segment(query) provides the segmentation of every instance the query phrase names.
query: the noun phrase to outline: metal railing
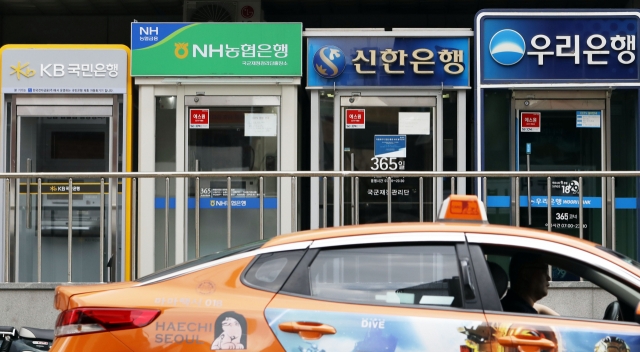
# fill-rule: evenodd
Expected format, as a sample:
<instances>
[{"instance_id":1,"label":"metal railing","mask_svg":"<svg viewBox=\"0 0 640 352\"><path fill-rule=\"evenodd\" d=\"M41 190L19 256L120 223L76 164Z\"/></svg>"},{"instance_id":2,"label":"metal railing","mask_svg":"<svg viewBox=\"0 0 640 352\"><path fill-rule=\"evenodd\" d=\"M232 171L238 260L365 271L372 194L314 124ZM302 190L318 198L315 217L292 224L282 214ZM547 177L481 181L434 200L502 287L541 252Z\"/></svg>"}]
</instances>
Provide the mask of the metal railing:
<instances>
[{"instance_id":1,"label":"metal railing","mask_svg":"<svg viewBox=\"0 0 640 352\"><path fill-rule=\"evenodd\" d=\"M298 178L318 179L322 184L320 200L322 225L327 227L329 198L328 193L328 180L333 179L335 185L341 185L343 180L348 179L354 180L357 185L360 178L386 178L387 188L386 196L388 222L392 222L392 178L419 178L419 222L424 221L424 179L431 180L434 185L437 179L450 179L450 193L456 193L456 185L470 178L479 192L466 192L472 194L481 194L486 208L487 204L487 180L494 178L507 178L519 185L519 179L535 177L546 178L547 188L547 230L552 231L552 208L551 181L552 177L571 177L579 179L578 210L579 236L583 238L583 178L599 178L604 182L610 182L610 192L606 196L608 204L612 207L611 219L613 226L611 234L613 248L615 249L615 178L640 178L640 171L564 172L559 171L551 172L416 172L412 171L394 172L368 172L346 171L342 172L322 171L206 172L137 172L89 173L0 173L0 178L4 179L5 249L5 280L10 277L9 272L11 256L9 238L12 213L16 220L13 225L18 227L17 214L10 190L19 193L19 185L10 185L18 179L26 179L28 183L26 189L30 192L31 179L37 181L37 281L42 282L42 180L65 180L68 184L68 230L67 234L68 246L68 281L72 279L73 195L73 179L100 179L100 283L104 276L104 265L102 253L104 253L105 179L125 182L131 179L131 216L132 272L137 273L139 221L136 210L139 205L138 196L138 183L140 179L165 180L164 258L166 267L169 256L169 186L172 179L192 179L195 183L195 251L196 257L200 257L200 194L199 187L201 178L222 178L227 180L227 246L231 247L231 214L232 202L231 179L238 177L259 177L259 207L260 239L264 239L264 178L276 178L283 182L289 181L291 194L291 229L297 229L298 207ZM520 187L516 186L511 202L515 202L515 226L520 226ZM360 198L359 187L355 187L353 194L354 213L353 222L358 223ZM108 205L111 210L115 205L110 201ZM603 233L603 246L606 237ZM279 187L286 187L285 182ZM531 199L530 193L526 199ZM531 205L529 200L529 215Z\"/></svg>"}]
</instances>

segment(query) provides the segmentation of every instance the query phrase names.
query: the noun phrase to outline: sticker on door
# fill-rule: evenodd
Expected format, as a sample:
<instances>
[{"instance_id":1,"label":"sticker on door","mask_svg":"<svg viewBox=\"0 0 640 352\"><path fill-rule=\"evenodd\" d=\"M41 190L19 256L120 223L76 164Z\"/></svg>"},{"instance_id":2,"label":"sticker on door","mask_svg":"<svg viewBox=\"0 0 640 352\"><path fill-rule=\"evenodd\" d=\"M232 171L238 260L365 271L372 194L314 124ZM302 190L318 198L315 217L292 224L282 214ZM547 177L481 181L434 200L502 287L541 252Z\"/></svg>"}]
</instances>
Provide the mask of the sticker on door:
<instances>
[{"instance_id":1,"label":"sticker on door","mask_svg":"<svg viewBox=\"0 0 640 352\"><path fill-rule=\"evenodd\" d=\"M576 111L576 128L601 128L601 111Z\"/></svg>"},{"instance_id":2,"label":"sticker on door","mask_svg":"<svg viewBox=\"0 0 640 352\"><path fill-rule=\"evenodd\" d=\"M520 121L521 132L541 132L541 112L521 112Z\"/></svg>"},{"instance_id":3,"label":"sticker on door","mask_svg":"<svg viewBox=\"0 0 640 352\"><path fill-rule=\"evenodd\" d=\"M345 129L365 129L365 109L345 109Z\"/></svg>"}]
</instances>

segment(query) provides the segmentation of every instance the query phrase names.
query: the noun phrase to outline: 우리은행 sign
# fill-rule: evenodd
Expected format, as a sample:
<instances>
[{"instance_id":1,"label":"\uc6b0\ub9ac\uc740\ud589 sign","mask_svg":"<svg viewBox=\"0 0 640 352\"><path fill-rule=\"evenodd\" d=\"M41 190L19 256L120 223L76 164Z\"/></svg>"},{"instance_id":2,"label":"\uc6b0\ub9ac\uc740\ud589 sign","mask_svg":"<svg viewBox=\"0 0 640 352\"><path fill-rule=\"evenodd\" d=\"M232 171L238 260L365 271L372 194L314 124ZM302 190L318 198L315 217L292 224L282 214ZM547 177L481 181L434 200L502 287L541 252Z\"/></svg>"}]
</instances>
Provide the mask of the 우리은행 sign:
<instances>
[{"instance_id":1,"label":"\uc6b0\ub9ac\uc740\ud589 sign","mask_svg":"<svg viewBox=\"0 0 640 352\"><path fill-rule=\"evenodd\" d=\"M608 85L627 85L636 86L640 80L640 47L637 42L640 24L640 14L636 9L610 11L594 10L579 11L499 10L483 10L476 15L476 72L482 85L539 86L545 87L550 82L569 85L579 83L600 83Z\"/></svg>"}]
</instances>

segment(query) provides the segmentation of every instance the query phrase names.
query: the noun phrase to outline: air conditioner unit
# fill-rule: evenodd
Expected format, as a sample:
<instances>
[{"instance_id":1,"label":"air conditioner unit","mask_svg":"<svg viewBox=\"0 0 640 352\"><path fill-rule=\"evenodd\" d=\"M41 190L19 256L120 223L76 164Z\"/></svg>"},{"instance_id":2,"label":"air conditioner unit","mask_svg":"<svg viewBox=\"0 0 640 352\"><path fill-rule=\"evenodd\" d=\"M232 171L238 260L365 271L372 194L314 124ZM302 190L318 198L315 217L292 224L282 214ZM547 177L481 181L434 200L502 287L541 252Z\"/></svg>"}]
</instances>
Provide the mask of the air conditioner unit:
<instances>
[{"instance_id":1,"label":"air conditioner unit","mask_svg":"<svg viewBox=\"0 0 640 352\"><path fill-rule=\"evenodd\" d=\"M240 0L234 1L226 0L184 0L183 21L188 22L260 22L262 17L261 4L261 0Z\"/></svg>"}]
</instances>

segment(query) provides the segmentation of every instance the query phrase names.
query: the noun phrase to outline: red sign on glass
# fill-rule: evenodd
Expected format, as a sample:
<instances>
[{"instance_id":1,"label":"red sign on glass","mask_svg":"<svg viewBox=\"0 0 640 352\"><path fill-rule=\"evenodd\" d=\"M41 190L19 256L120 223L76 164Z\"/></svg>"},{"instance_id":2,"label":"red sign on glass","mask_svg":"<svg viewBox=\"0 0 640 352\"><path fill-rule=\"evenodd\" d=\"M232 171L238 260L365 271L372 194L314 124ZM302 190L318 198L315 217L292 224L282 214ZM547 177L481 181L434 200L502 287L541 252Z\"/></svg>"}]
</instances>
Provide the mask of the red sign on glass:
<instances>
[{"instance_id":1,"label":"red sign on glass","mask_svg":"<svg viewBox=\"0 0 640 352\"><path fill-rule=\"evenodd\" d=\"M521 132L540 132L541 126L541 112L522 112L520 120L521 128Z\"/></svg>"},{"instance_id":2,"label":"red sign on glass","mask_svg":"<svg viewBox=\"0 0 640 352\"><path fill-rule=\"evenodd\" d=\"M190 109L190 128L195 129L209 129L209 109Z\"/></svg>"},{"instance_id":3,"label":"red sign on glass","mask_svg":"<svg viewBox=\"0 0 640 352\"><path fill-rule=\"evenodd\" d=\"M345 128L350 129L365 129L365 109L346 109L345 114Z\"/></svg>"}]
</instances>

